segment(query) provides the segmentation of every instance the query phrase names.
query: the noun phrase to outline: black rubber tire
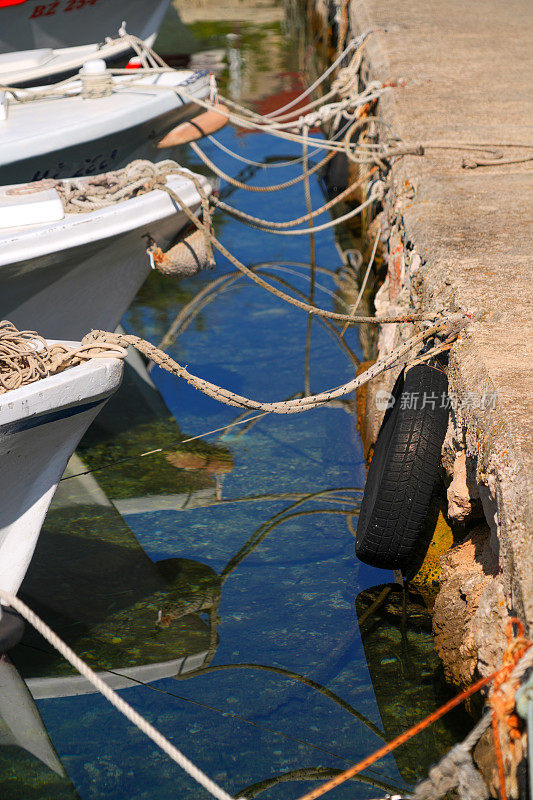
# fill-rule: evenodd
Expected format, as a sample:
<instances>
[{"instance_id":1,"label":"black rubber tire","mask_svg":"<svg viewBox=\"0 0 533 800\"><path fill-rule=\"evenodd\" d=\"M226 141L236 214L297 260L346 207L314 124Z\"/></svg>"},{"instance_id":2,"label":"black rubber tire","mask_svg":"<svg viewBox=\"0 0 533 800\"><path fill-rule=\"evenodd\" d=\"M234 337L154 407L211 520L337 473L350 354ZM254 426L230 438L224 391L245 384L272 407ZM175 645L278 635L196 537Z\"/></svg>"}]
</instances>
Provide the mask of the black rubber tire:
<instances>
[{"instance_id":1,"label":"black rubber tire","mask_svg":"<svg viewBox=\"0 0 533 800\"><path fill-rule=\"evenodd\" d=\"M442 399L447 396L447 378L441 370L427 364L419 364L402 372L393 389L394 405L388 409L379 432L368 474L356 531L356 554L361 561L379 568L407 570L420 545L440 462L441 450L447 428L449 411ZM402 408L401 394L418 397L417 408ZM434 402L421 403L425 392L426 398L437 396Z\"/></svg>"},{"instance_id":2,"label":"black rubber tire","mask_svg":"<svg viewBox=\"0 0 533 800\"><path fill-rule=\"evenodd\" d=\"M4 654L16 646L21 641L25 628L25 624L23 619L16 611L9 607L2 606L2 616L0 619L0 655Z\"/></svg>"}]
</instances>

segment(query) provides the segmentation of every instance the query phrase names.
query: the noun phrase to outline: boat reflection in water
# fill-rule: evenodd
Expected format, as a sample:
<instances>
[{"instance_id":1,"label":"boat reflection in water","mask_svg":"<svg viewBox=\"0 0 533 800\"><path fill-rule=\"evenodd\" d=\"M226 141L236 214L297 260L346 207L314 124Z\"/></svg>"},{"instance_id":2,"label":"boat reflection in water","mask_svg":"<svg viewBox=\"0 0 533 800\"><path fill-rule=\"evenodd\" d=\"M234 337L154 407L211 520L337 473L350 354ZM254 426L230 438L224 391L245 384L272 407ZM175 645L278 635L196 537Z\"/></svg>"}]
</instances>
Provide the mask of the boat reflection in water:
<instances>
[{"instance_id":1,"label":"boat reflection in water","mask_svg":"<svg viewBox=\"0 0 533 800\"><path fill-rule=\"evenodd\" d=\"M147 556L117 508L138 490L138 475L132 480L130 453L138 453L150 431L154 436L154 426L175 444L183 438L178 427L149 378L140 357L132 357L127 364L125 382L117 398L90 436L95 448L80 451L98 457L112 443L114 459L127 459L130 478L99 479L108 473L92 473L79 455L75 455L51 505L34 558L19 594L114 690L126 690L197 670L213 659L218 641L216 622L222 581L213 569L192 559L170 558L155 562ZM46 715L72 717L72 737L77 738L77 721L65 699L96 693L92 685L69 666L29 625L23 642L0 662L0 777L3 800L38 799L70 800L79 796L54 749L34 701L45 701ZM144 477L147 504L176 506L217 501L217 472L232 469L223 450L206 444L201 456L174 449L160 457L166 468L159 477L149 471ZM183 490L179 495L174 491L178 484ZM173 487L174 495L163 493ZM185 469L175 467L183 461Z\"/></svg>"},{"instance_id":2,"label":"boat reflection in water","mask_svg":"<svg viewBox=\"0 0 533 800\"><path fill-rule=\"evenodd\" d=\"M198 562L175 558L155 563L148 558L111 504L101 505L101 530L94 531L94 505L82 503L52 510L34 563L28 573L21 595L114 690L126 690L198 669L214 654L218 640L216 630L216 611L220 594L220 580L213 570ZM0 785L5 788L4 800L78 797L49 739L34 701L47 701L47 715L71 715L72 735L76 738L77 721L66 699L95 693L93 686L75 671L33 631L28 631L21 645L10 653L14 666L6 659L0 662L0 744L8 746L0 748ZM66 513L70 516L72 533L65 533L64 521Z\"/></svg>"},{"instance_id":3,"label":"boat reflection in water","mask_svg":"<svg viewBox=\"0 0 533 800\"><path fill-rule=\"evenodd\" d=\"M3 791L3 797L7 797L11 800L27 800L34 797L46 798L52 797L58 800L78 800L79 796L72 784L55 750L40 716L39 712L29 689L16 668L5 655L0 660L0 781Z\"/></svg>"}]
</instances>

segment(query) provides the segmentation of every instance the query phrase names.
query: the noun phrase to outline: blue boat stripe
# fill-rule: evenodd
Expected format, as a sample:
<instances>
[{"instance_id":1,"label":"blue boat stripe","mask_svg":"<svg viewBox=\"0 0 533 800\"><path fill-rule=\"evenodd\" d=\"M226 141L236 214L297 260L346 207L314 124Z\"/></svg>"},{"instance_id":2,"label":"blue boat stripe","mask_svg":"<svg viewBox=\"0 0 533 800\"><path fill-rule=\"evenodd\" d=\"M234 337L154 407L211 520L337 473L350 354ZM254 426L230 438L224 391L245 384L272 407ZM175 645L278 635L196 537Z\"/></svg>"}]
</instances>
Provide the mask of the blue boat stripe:
<instances>
[{"instance_id":1,"label":"blue boat stripe","mask_svg":"<svg viewBox=\"0 0 533 800\"><path fill-rule=\"evenodd\" d=\"M74 405L60 410L38 415L16 422L0 425L0 435L16 433L77 415L97 406L102 405L107 400L107 396L98 400L86 403L82 405Z\"/></svg>"}]
</instances>

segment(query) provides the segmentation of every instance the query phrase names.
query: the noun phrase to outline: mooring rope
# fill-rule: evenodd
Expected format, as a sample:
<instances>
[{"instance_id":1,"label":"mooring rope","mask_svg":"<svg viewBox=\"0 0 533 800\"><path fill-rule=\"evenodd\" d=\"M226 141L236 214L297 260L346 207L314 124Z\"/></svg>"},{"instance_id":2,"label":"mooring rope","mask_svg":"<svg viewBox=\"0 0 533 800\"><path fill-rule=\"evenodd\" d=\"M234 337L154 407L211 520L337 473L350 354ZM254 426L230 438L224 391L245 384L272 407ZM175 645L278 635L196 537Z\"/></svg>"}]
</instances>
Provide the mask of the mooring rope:
<instances>
[{"instance_id":1,"label":"mooring rope","mask_svg":"<svg viewBox=\"0 0 533 800\"><path fill-rule=\"evenodd\" d=\"M337 195L331 200L313 211L298 218L286 221L280 222L265 219L253 216L222 201L218 197L214 197L210 200L214 205L248 223L253 223L253 227L268 228L279 228L277 229L289 228L307 222L324 213L336 205L346 200L357 188L361 187L376 170L375 166L358 180L352 183L344 190ZM308 169L307 178L310 173Z\"/></svg>"},{"instance_id":2,"label":"mooring rope","mask_svg":"<svg viewBox=\"0 0 533 800\"><path fill-rule=\"evenodd\" d=\"M283 161L265 162L259 162L243 156L222 143L212 135L205 137L218 148L233 158L245 164L263 169L284 168L301 164L304 160L302 156L292 158ZM352 124L353 120L349 118L346 123L332 134L329 138L330 141L334 141L341 140L349 126ZM321 148L318 148L309 153L308 158L310 160L320 152ZM330 153L327 158L333 157Z\"/></svg>"},{"instance_id":3,"label":"mooring rope","mask_svg":"<svg viewBox=\"0 0 533 800\"><path fill-rule=\"evenodd\" d=\"M503 656L503 666L487 676L479 680L441 706L429 715L362 760L354 766L302 796L297 800L315 800L367 768L412 738L486 686L494 682L495 687L510 680L516 685L511 685L507 704L514 708L514 696L517 682L532 663L533 642L523 637L523 625L517 618L511 618L508 622L506 631L508 643ZM466 776L467 780L472 778L472 771L469 766L465 750L472 746L483 726L479 724L471 733L471 737L466 738L466 748L459 747L457 763L454 758L453 750L446 768L451 767L457 777L454 786ZM445 781L444 768L438 769L435 775L437 785ZM500 791L502 799L505 798L505 782L500 771ZM428 794L422 794L422 798L431 797L432 785L428 780L426 787ZM494 727L496 712L494 708L488 715ZM514 636L513 627L517 623L519 630L518 635Z\"/></svg>"},{"instance_id":4,"label":"mooring rope","mask_svg":"<svg viewBox=\"0 0 533 800\"><path fill-rule=\"evenodd\" d=\"M100 344L124 347L131 344L143 354L159 366L174 375L181 378L203 393L227 405L254 410L285 414L297 413L316 408L332 400L346 395L399 362L425 340L438 334L448 339L456 334L470 321L465 315L457 314L442 321L411 337L385 357L376 362L364 372L350 381L338 387L320 393L286 401L270 402L263 402L242 396L192 374L167 354L161 351L150 343L134 335L116 334L95 330L82 339L82 347L86 351L99 348Z\"/></svg>"},{"instance_id":5,"label":"mooring rope","mask_svg":"<svg viewBox=\"0 0 533 800\"><path fill-rule=\"evenodd\" d=\"M166 186L164 190L173 198L190 220L198 229L202 228L209 237L214 247L220 252L238 269L248 276L252 281L261 286L275 296L298 308L325 318L334 319L351 324L367 323L380 324L399 322L410 322L435 319L435 314L413 314L379 318L374 317L352 316L329 311L296 299L277 289L257 275L234 256L216 237L212 231L212 226L207 226L196 217L186 204L170 187ZM190 173L186 173L188 179L194 183L200 195L205 194L204 190L197 177ZM180 170L176 168L175 162L160 162L169 165L169 169L175 174L180 174ZM207 227L211 228L208 235Z\"/></svg>"},{"instance_id":6,"label":"mooring rope","mask_svg":"<svg viewBox=\"0 0 533 800\"><path fill-rule=\"evenodd\" d=\"M34 332L17 330L9 321L0 322L0 391L5 392L54 374L91 358L125 358L127 345L132 345L150 360L166 371L184 380L198 390L219 402L239 408L283 414L299 413L319 407L335 399L347 395L384 371L397 364L426 340L437 335L449 343L469 321L469 317L463 314L457 314L441 319L435 324L412 336L385 357L377 361L365 371L345 384L319 393L284 401L262 402L239 395L191 373L168 355L149 342L133 335L94 330L85 336L80 345L72 347L64 344L49 346L44 339Z\"/></svg>"},{"instance_id":7,"label":"mooring rope","mask_svg":"<svg viewBox=\"0 0 533 800\"><path fill-rule=\"evenodd\" d=\"M240 219L245 224L259 231L276 235L288 236L307 235L312 235L337 226L349 220L358 215L367 207L381 198L383 193L379 194L378 187L381 188L381 184L376 183L369 197L364 202L347 212L343 215L332 219L327 222L320 225L307 228L292 230L280 230L279 228L285 227L285 223L277 223L275 227L269 227L251 222L247 219L250 215L233 208L220 201L216 198L213 199L213 203ZM323 213L325 209L323 207L315 211L311 212L303 217L303 221L311 222L319 214ZM338 201L335 197L335 201L329 204L330 208ZM355 187L349 187L352 192ZM271 221L265 220L271 225ZM298 224L291 221L291 224Z\"/></svg>"},{"instance_id":8,"label":"mooring rope","mask_svg":"<svg viewBox=\"0 0 533 800\"><path fill-rule=\"evenodd\" d=\"M293 186L304 180L305 176L301 174L291 179L281 183L264 186L251 186L236 179L225 172L213 162L195 142L190 142L189 145L194 152L203 162L208 167L219 177L236 187L247 191L261 193L280 191ZM312 175L318 171L336 156L334 152L328 154L320 161L308 170L308 175Z\"/></svg>"},{"instance_id":9,"label":"mooring rope","mask_svg":"<svg viewBox=\"0 0 533 800\"><path fill-rule=\"evenodd\" d=\"M229 251L215 236L211 220L210 199L198 177L172 160L164 160L154 165L150 161L137 160L121 170L97 176L93 179L54 183L68 212L81 213L103 208L116 202L157 188L166 192L177 204L197 230L201 232L205 245L205 252L201 257L195 258L194 234L188 237L187 251L191 250L191 262L198 267L213 263L212 246L216 247L234 266L256 283L280 299L307 312L325 318L352 324L366 323L381 324L400 322L410 322L436 319L434 314L411 314L380 318L365 316L357 317L326 310L297 299L274 287L247 267ZM169 175L181 176L193 183L200 197L203 212L202 219L198 218L185 201L167 184L166 179ZM152 240L147 250L154 265L164 273L179 273L177 258L173 258L171 252L164 254ZM346 214L313 229L315 233L337 225L354 216L382 196L383 183L375 182L369 198L360 205ZM276 231L265 228L265 232L273 232L288 235L299 235L308 234L310 229L291 231ZM179 252L181 258L188 254Z\"/></svg>"},{"instance_id":10,"label":"mooring rope","mask_svg":"<svg viewBox=\"0 0 533 800\"><path fill-rule=\"evenodd\" d=\"M413 793L413 800L439 800L450 791L457 787L461 798L466 797L462 790L468 789L467 797L471 800L487 800L487 790L481 775L475 767L471 755L471 751L483 734L491 726L491 713L485 713L469 734L460 744L456 745L436 764L430 768L427 778L418 784Z\"/></svg>"},{"instance_id":11,"label":"mooring rope","mask_svg":"<svg viewBox=\"0 0 533 800\"><path fill-rule=\"evenodd\" d=\"M12 594L0 589L0 598L4 603L14 609L28 622L84 677L124 716L149 738L195 781L206 789L211 795L219 800L234 800L229 794L210 778L152 725L131 706L121 698L119 694L108 686L45 622L21 600Z\"/></svg>"},{"instance_id":12,"label":"mooring rope","mask_svg":"<svg viewBox=\"0 0 533 800\"><path fill-rule=\"evenodd\" d=\"M143 159L136 159L121 169L83 178L55 181L54 186L60 197L66 213L85 213L107 207L115 203L141 195L157 189L164 189L166 185L166 178L169 174L167 161L156 163ZM187 176L186 170L180 168L182 176Z\"/></svg>"}]
</instances>

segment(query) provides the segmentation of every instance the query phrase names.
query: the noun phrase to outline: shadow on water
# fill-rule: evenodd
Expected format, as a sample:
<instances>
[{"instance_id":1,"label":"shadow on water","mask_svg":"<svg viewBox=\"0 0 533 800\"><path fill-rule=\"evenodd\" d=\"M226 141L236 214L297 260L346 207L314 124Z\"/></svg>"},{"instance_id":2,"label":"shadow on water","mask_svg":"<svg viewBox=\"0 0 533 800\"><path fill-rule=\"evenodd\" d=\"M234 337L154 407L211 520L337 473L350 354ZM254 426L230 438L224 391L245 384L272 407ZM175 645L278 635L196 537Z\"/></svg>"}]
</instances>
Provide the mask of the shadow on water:
<instances>
[{"instance_id":1,"label":"shadow on water","mask_svg":"<svg viewBox=\"0 0 533 800\"><path fill-rule=\"evenodd\" d=\"M351 400L300 415L249 417L217 403L139 359L127 370L124 385L85 437L58 490L21 594L93 668L104 673L120 694L230 793L285 800L338 773L435 708L441 700L441 679L431 637L429 613L416 597L387 582L393 576L356 562L353 537L366 471ZM164 800L208 797L69 668L38 635L29 630L9 662L0 662L0 783L2 800ZM152 273L123 321L124 328L159 344L193 372L243 394L272 400L303 395L308 380L313 392L351 379L362 356L357 330L349 330L343 345L333 327L313 321L309 350L306 315L287 306L234 273L231 265L220 257L214 273L175 283ZM238 99L251 95L273 109L297 93L302 42L285 35L277 18L261 23L201 20L191 25L183 54L211 48L226 54L221 84ZM216 229L226 245L271 282L309 298L309 242L265 235L217 214ZM336 790L332 797L360 800L411 786L455 739L461 720L441 725ZM271 164L271 169L249 168L249 181L262 185L293 178L299 167L278 165L301 154L296 147L226 128L218 136L219 143L249 160ZM325 308L344 309L338 275L343 266L331 230L315 238L316 297ZM279 220L305 213L305 194L301 185L268 196L232 190L231 202L253 214ZM248 169L208 140L201 143L207 154L233 175ZM324 202L319 182L313 178L310 197L315 208ZM165 49L171 46L172 23L165 28ZM175 156L197 170L199 165L182 153ZM215 429L217 434L192 441L184 440Z\"/></svg>"}]
</instances>

